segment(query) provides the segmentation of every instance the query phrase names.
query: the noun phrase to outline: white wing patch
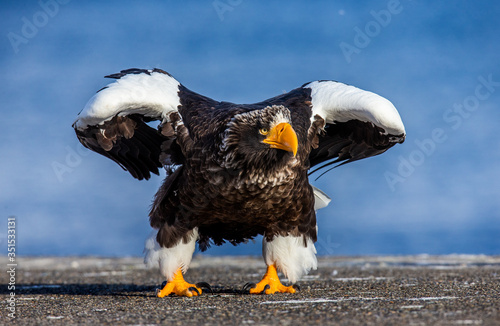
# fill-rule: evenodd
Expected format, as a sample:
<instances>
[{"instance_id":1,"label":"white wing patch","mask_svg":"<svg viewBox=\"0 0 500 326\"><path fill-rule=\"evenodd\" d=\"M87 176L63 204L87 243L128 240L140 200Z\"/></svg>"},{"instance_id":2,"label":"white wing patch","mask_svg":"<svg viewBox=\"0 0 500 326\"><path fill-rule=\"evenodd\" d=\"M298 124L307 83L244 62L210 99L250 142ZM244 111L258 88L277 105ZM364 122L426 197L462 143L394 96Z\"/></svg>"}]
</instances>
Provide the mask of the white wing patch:
<instances>
[{"instance_id":1,"label":"white wing patch","mask_svg":"<svg viewBox=\"0 0 500 326\"><path fill-rule=\"evenodd\" d=\"M178 93L180 83L169 75L157 72L153 72L150 74L142 73L125 75L97 93L91 98L74 123L75 128L82 130L89 126L98 125L113 118L117 114L121 116L132 114L139 114L149 117L161 119L164 123L170 113L177 110L180 103Z\"/></svg>"},{"instance_id":2,"label":"white wing patch","mask_svg":"<svg viewBox=\"0 0 500 326\"><path fill-rule=\"evenodd\" d=\"M320 116L326 120L326 123L343 122L355 119L365 122L371 122L377 126L383 128L387 134L400 135L405 133L404 126L398 112L392 103L388 100L374 93L362 90L358 88L338 82L330 81L315 81L303 86L311 89L312 107L313 111L312 120L316 114Z\"/></svg>"}]
</instances>

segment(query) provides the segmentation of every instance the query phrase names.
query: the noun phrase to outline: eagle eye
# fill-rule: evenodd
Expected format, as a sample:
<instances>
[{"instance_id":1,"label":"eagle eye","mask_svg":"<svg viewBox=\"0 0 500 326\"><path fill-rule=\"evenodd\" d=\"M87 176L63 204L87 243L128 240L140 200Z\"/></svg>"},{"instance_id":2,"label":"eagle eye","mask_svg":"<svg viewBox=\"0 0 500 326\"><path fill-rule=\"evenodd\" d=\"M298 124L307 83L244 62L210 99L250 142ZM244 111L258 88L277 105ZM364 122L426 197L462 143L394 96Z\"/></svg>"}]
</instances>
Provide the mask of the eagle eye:
<instances>
[{"instance_id":1,"label":"eagle eye","mask_svg":"<svg viewBox=\"0 0 500 326\"><path fill-rule=\"evenodd\" d=\"M259 128L259 133L263 135L265 135L269 134L269 130L266 128L261 128L260 130Z\"/></svg>"}]
</instances>

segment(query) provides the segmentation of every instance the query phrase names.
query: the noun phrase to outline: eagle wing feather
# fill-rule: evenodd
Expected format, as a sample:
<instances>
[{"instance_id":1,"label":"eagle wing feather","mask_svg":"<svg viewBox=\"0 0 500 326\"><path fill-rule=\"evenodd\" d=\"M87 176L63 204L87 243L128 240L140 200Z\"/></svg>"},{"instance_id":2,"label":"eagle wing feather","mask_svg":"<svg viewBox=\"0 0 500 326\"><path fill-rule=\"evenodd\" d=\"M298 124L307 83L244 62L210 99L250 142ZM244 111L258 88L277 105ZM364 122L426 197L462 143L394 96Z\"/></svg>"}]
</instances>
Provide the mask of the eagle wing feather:
<instances>
[{"instance_id":1,"label":"eagle wing feather","mask_svg":"<svg viewBox=\"0 0 500 326\"><path fill-rule=\"evenodd\" d=\"M199 123L212 114L205 111L224 102L218 102L190 91L183 86L168 73L159 69L146 70L133 68L107 76L116 80L99 91L87 104L73 124L78 137L84 146L113 160L139 180L150 178L151 172L156 174L164 161L170 164L182 164L182 155L178 146L173 146L178 152L171 152L172 146L161 146L166 140L172 141L177 135L172 116L186 124L185 132L197 134L206 127ZM390 101L376 94L335 81L315 81L306 84L290 92L259 103L255 107L263 107L267 105L283 105L289 108L293 117L303 119L305 111L310 117L310 132L314 132L309 157L310 167L314 168L311 173L333 164L343 164L383 153L397 143L402 143L407 135L398 112ZM153 128L146 123L155 120L161 122L158 129Z\"/></svg>"},{"instance_id":2,"label":"eagle wing feather","mask_svg":"<svg viewBox=\"0 0 500 326\"><path fill-rule=\"evenodd\" d=\"M79 140L86 147L113 160L134 177L140 180L150 178L151 173L158 174L162 165L160 157L163 153L163 161L168 160L165 156L165 147L161 147L164 141L172 140L176 135L170 123L172 114L176 114L181 103L178 95L180 84L169 74L159 69L146 70L140 69L129 69L105 77L117 79L99 91L91 98L76 120L73 125ZM156 129L147 124L152 121L158 121L160 126Z\"/></svg>"},{"instance_id":3,"label":"eagle wing feather","mask_svg":"<svg viewBox=\"0 0 500 326\"><path fill-rule=\"evenodd\" d=\"M377 94L335 81L316 81L304 85L301 87L310 90L310 99L312 111L311 120L321 122L324 126L317 129L317 137L309 156L311 168L316 167L310 174L336 163L340 165L380 154L384 152L397 143L401 143L405 140L406 134L404 126L397 110L391 102ZM321 163L325 163L318 167Z\"/></svg>"}]
</instances>

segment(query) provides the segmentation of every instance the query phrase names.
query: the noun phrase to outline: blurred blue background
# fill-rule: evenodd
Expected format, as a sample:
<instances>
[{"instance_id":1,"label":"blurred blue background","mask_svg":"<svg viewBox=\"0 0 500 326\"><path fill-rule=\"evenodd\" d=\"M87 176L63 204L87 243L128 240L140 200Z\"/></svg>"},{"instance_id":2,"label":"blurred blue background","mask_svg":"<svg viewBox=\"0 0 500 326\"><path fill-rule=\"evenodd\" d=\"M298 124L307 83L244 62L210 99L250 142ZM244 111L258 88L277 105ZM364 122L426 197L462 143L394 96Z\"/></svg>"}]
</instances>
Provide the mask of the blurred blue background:
<instances>
[{"instance_id":1,"label":"blurred blue background","mask_svg":"<svg viewBox=\"0 0 500 326\"><path fill-rule=\"evenodd\" d=\"M492 1L286 1L211 0L203 1L43 1L2 1L0 5L1 118L0 127L0 215L4 221L0 229L1 250L6 250L7 217L17 217L17 253L24 255L97 255L110 256L141 255L144 241L150 231L147 214L151 200L163 176L139 183L110 160L84 149L78 142L71 127L77 114L95 92L109 82L103 76L128 68L163 68L190 89L216 99L241 103L256 102L290 90L312 80L333 79L375 92L391 100L399 110L407 130L407 141L380 156L346 165L332 171L313 183L332 197L330 206L318 212L319 238L317 248L320 255L411 254L500 254L500 143L498 138L500 87L500 24L498 18L500 2ZM206 254L260 254L260 239L252 245L212 247Z\"/></svg>"}]
</instances>

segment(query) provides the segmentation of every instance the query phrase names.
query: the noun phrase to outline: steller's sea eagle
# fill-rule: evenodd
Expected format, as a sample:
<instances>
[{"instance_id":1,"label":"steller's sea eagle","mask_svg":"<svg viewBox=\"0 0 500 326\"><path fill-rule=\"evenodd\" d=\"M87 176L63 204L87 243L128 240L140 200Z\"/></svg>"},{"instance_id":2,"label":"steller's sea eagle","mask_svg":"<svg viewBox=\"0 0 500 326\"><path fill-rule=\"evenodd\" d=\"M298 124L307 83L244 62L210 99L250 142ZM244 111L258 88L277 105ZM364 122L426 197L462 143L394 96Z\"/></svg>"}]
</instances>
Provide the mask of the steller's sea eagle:
<instances>
[{"instance_id":1,"label":"steller's sea eagle","mask_svg":"<svg viewBox=\"0 0 500 326\"><path fill-rule=\"evenodd\" d=\"M380 154L405 139L405 129L399 114L391 102L381 96L339 82L322 80L308 83L287 93L253 104L238 104L217 101L189 90L162 69L129 69L107 76L116 80L96 93L80 113L73 125L79 140L86 147L113 160L139 180L150 178L151 172L158 174L161 167L166 168L167 176L154 198L149 215L153 233L145 242L145 263L159 267L167 283L156 295L163 297L172 293L183 296L200 295L205 284L189 284L182 276L189 267L196 243L203 252L212 244L220 245L227 241L235 245L263 234L263 255L268 270L259 283L244 286L249 293L296 292L296 286L283 286L276 272L281 271L293 285L304 274L317 267L315 244L317 239L316 210L327 205L330 198L309 184L308 174L313 167L322 168L336 163L341 164ZM159 121L157 130L146 124L154 120Z\"/></svg>"}]
</instances>

